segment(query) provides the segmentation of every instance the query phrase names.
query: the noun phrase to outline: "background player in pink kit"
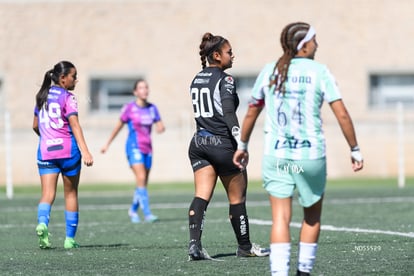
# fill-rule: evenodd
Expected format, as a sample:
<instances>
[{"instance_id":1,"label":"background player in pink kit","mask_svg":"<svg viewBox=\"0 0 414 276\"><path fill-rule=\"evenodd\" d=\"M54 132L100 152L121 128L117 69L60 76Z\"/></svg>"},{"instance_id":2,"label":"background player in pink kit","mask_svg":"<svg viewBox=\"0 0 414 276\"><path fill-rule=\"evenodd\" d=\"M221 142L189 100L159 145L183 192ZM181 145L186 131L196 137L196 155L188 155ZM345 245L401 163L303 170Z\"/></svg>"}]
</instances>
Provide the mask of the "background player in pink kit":
<instances>
[{"instance_id":1,"label":"background player in pink kit","mask_svg":"<svg viewBox=\"0 0 414 276\"><path fill-rule=\"evenodd\" d=\"M155 124L157 133L165 132L165 128L160 116L158 109L155 105L147 101L149 90L147 82L142 79L138 79L135 83L133 92L137 99L123 106L120 119L117 123L107 143L102 147L101 152L104 153L108 150L110 144L115 138L125 123L128 125L129 132L126 144L126 153L129 164L135 176L136 182L136 186L131 206L128 212L132 223L140 223L140 218L137 211L141 205L144 216L145 222L153 222L158 220L158 217L152 214L149 204L149 198L147 188L149 175L152 164L152 144L151 135L152 125Z\"/></svg>"},{"instance_id":2,"label":"background player in pink kit","mask_svg":"<svg viewBox=\"0 0 414 276\"><path fill-rule=\"evenodd\" d=\"M64 242L64 248L75 248L79 247L74 238L76 234L79 217L78 206L78 189L82 160L86 166L92 166L93 158L89 151L83 135L83 132L78 120L78 109L76 97L68 90L74 90L77 80L77 72L75 67L71 62L61 61L45 74L42 85L36 96L36 104L34 112L33 129L39 136L39 144L37 156L37 162L41 179L42 195L38 207L38 224L36 228L36 232L39 238L39 246L43 249L50 248L51 244L48 238L49 234L48 229L51 207L55 199L58 176L62 174L64 186L66 231L66 238Z\"/></svg>"}]
</instances>

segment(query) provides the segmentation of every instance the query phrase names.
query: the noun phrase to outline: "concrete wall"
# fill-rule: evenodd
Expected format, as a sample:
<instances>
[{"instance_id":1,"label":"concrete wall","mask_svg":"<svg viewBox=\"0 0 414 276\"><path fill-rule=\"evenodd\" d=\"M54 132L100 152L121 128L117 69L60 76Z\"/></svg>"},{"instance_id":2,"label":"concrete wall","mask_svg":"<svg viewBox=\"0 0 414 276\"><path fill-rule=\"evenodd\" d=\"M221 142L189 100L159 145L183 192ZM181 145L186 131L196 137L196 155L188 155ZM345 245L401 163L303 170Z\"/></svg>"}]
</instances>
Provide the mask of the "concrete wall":
<instances>
[{"instance_id":1,"label":"concrete wall","mask_svg":"<svg viewBox=\"0 0 414 276\"><path fill-rule=\"evenodd\" d=\"M38 183L36 160L37 137L31 130L35 95L42 81L44 73L60 60L70 60L77 66L79 81L76 90L80 105L80 121L95 159L93 168L83 168L82 181L97 183L134 181L124 155L125 129L117 138L106 155L100 155L99 150L108 137L118 117L118 113L94 115L88 111L88 80L93 76L145 76L151 88L150 100L158 105L167 128L163 135L154 135L154 158L151 181L185 181L193 179L187 156L187 146L194 128L188 89L194 75L201 67L197 49L202 35L206 31L222 35L230 40L236 57L234 67L228 72L236 75L257 74L265 63L277 59L281 54L279 35L284 26L293 21L307 21L315 27L319 45L316 60L328 65L335 76L355 125L358 137L366 162L366 167L359 176L394 176L398 173L396 110L374 110L368 106L369 72L414 72L414 48L409 43L414 34L411 24L414 1L408 0L320 0L308 1L244 0L211 1L191 0L168 0L48 1L0 0L0 133L0 184L5 182L5 165L4 110L11 113L12 139L11 144L13 179L16 184ZM350 168L348 147L329 108L324 107L324 118L328 147L329 177L346 177L354 175ZM404 142L407 174L414 175L413 157L414 145L414 112L406 109L405 118L406 134ZM262 130L260 121L255 130L250 147L251 157L249 172L251 178L260 179Z\"/></svg>"}]
</instances>

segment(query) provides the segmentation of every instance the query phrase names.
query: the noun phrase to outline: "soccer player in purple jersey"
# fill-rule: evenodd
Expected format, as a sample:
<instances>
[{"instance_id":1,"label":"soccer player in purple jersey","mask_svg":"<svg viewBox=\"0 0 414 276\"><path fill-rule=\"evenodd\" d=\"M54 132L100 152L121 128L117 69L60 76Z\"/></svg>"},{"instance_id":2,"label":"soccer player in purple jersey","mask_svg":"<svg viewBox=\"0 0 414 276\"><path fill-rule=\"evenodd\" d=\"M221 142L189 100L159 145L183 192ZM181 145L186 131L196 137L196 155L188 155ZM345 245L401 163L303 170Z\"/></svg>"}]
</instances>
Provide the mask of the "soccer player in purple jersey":
<instances>
[{"instance_id":1,"label":"soccer player in purple jersey","mask_svg":"<svg viewBox=\"0 0 414 276\"><path fill-rule=\"evenodd\" d=\"M148 83L144 79L140 79L135 82L133 94L137 99L124 105L122 109L120 118L110 136L106 144L102 147L101 152L105 153L108 149L110 145L122 128L127 123L129 132L126 143L126 153L129 164L135 176L136 186L131 206L128 211L132 223L138 223L141 221L137 209L141 206L145 222L154 222L158 220L157 216L153 215L150 208L149 199L147 188L150 170L152 165L152 144L151 135L152 125L155 125L157 133L161 133L165 131L165 127L162 121L157 106L147 101L149 93Z\"/></svg>"},{"instance_id":2,"label":"soccer player in purple jersey","mask_svg":"<svg viewBox=\"0 0 414 276\"><path fill-rule=\"evenodd\" d=\"M74 239L76 234L79 219L78 200L78 188L82 161L87 166L93 166L93 158L88 149L78 118L78 109L76 97L68 90L74 90L77 80L77 72L75 67L71 62L61 61L45 74L42 85L36 96L36 105L34 111L33 129L39 137L39 143L37 157L37 164L41 180L42 194L38 207L38 224L36 228L40 248L46 249L51 247L48 228L51 209L56 196L57 183L59 174L62 174L64 189L65 204L66 238L64 242L64 248L68 249L80 247Z\"/></svg>"}]
</instances>

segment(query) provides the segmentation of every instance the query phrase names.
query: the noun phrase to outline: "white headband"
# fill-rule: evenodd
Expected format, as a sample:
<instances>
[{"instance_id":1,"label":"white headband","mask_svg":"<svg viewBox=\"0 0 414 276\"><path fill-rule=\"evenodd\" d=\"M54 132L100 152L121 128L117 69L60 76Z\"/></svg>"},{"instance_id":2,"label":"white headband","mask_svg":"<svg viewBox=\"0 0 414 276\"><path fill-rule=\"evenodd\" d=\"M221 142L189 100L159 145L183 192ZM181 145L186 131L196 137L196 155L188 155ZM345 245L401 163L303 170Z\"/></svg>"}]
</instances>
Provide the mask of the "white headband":
<instances>
[{"instance_id":1,"label":"white headband","mask_svg":"<svg viewBox=\"0 0 414 276\"><path fill-rule=\"evenodd\" d=\"M298 51L303 47L305 43L310 41L316 33L314 28L311 25L305 37L301 40L297 46L297 51Z\"/></svg>"}]
</instances>

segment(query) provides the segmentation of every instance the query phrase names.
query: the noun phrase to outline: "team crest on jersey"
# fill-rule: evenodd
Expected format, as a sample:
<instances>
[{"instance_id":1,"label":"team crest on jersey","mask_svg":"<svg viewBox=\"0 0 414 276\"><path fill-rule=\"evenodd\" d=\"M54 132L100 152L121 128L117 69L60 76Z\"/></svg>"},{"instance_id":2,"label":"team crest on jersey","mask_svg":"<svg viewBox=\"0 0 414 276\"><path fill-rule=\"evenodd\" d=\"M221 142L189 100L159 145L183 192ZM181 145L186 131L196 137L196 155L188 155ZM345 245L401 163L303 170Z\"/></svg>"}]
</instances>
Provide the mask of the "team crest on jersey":
<instances>
[{"instance_id":1,"label":"team crest on jersey","mask_svg":"<svg viewBox=\"0 0 414 276\"><path fill-rule=\"evenodd\" d=\"M70 105L73 109L77 109L77 97L76 99L75 95L71 95L70 98L71 102Z\"/></svg>"},{"instance_id":2,"label":"team crest on jersey","mask_svg":"<svg viewBox=\"0 0 414 276\"><path fill-rule=\"evenodd\" d=\"M224 79L227 83L232 84L234 84L234 80L232 76L226 76L228 77L224 77L226 78Z\"/></svg>"},{"instance_id":3,"label":"team crest on jersey","mask_svg":"<svg viewBox=\"0 0 414 276\"><path fill-rule=\"evenodd\" d=\"M233 94L234 90L234 80L232 76L227 76L224 78L225 84L224 82L224 86L229 93L232 94Z\"/></svg>"}]
</instances>

